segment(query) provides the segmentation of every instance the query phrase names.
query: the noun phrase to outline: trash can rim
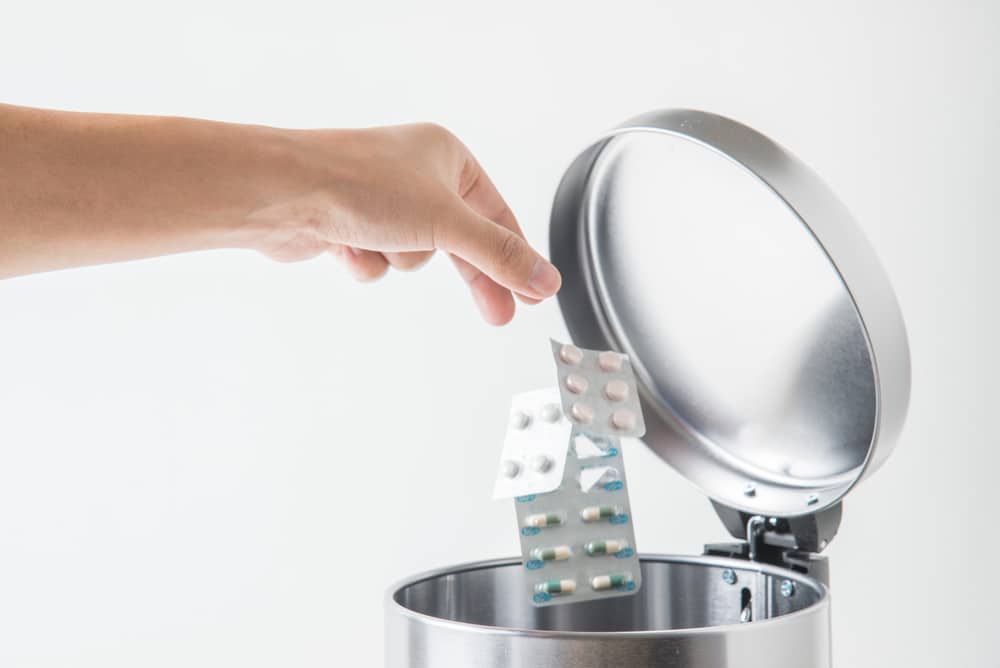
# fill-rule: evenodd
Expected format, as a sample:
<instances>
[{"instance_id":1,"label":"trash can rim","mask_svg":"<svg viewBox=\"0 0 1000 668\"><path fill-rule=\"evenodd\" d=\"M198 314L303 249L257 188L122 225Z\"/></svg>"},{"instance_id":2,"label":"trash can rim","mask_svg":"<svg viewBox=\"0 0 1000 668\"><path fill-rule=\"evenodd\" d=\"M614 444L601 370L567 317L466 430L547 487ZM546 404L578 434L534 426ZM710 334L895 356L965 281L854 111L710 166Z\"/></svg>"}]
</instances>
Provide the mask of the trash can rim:
<instances>
[{"instance_id":1,"label":"trash can rim","mask_svg":"<svg viewBox=\"0 0 1000 668\"><path fill-rule=\"evenodd\" d=\"M503 636L534 637L548 639L588 639L659 638L683 635L710 635L762 629L766 625L789 623L802 617L818 614L830 607L830 592L827 586L809 577L791 570L757 562L731 558L706 556L654 554L642 553L639 560L645 562L663 562L754 571L772 576L785 578L812 589L819 596L816 602L800 610L774 617L749 623L672 629L631 631L554 631L493 626L450 620L415 611L401 604L396 598L397 594L407 588L442 576L486 569L520 565L520 558L512 557L469 562L423 572L396 582L388 588L385 598L385 609L406 618L428 625L470 633L479 633Z\"/></svg>"}]
</instances>

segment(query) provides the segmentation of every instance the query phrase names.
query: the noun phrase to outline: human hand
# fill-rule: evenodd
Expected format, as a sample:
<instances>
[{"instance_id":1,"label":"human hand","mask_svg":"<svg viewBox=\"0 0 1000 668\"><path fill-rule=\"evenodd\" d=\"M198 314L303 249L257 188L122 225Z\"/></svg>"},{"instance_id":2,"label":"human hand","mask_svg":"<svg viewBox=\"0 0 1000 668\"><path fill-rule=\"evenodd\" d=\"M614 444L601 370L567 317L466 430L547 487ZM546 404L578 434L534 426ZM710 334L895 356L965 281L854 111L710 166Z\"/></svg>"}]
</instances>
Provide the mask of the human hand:
<instances>
[{"instance_id":1,"label":"human hand","mask_svg":"<svg viewBox=\"0 0 1000 668\"><path fill-rule=\"evenodd\" d=\"M292 130L179 118L51 111L0 104L0 219L0 278L36 272L216 248L253 248L281 261L301 260L327 252L339 256L357 278L371 281L391 267L407 271L420 266L437 248L449 253L488 323L503 324L511 320L515 308L512 293L528 304L554 295L562 282L557 270L526 243L512 213L469 150L446 129L428 124L354 130Z\"/></svg>"},{"instance_id":2,"label":"human hand","mask_svg":"<svg viewBox=\"0 0 1000 668\"><path fill-rule=\"evenodd\" d=\"M448 253L470 290L486 322L502 326L513 318L515 307L512 293L525 303L535 303L556 293L562 283L558 270L527 243L513 214L470 151L453 134L436 125L420 124L356 130L311 130L287 132L288 147L295 157L289 175L302 185L297 192L270 202L249 215L250 224L264 231L253 246L267 255L281 261L302 260L328 251L340 259L358 280L375 280L391 267L405 272L420 267L438 249Z\"/></svg>"}]
</instances>

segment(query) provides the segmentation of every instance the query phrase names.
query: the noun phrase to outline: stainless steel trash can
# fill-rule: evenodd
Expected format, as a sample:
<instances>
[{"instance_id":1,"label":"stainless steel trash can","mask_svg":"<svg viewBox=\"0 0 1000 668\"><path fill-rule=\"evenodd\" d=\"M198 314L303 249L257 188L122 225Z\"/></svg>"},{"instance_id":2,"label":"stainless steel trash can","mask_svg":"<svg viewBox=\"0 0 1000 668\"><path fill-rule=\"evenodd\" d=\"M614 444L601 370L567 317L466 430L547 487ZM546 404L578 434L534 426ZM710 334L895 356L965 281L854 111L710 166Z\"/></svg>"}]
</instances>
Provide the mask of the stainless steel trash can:
<instances>
[{"instance_id":1,"label":"stainless steel trash can","mask_svg":"<svg viewBox=\"0 0 1000 668\"><path fill-rule=\"evenodd\" d=\"M635 596L544 608L535 607L523 597L525 572L518 559L464 565L418 576L393 588L386 603L387 665L425 668L458 666L540 668L672 667L697 668L793 668L829 666L829 597L824 585L788 570L733 559L647 555L642 559L643 586Z\"/></svg>"},{"instance_id":2,"label":"stainless steel trash can","mask_svg":"<svg viewBox=\"0 0 1000 668\"><path fill-rule=\"evenodd\" d=\"M413 577L389 589L386 602L386 657L389 668L482 666L497 668L824 667L831 666L827 547L841 525L843 497L885 461L901 429L909 398L909 353L901 313L888 280L873 251L845 207L810 169L767 137L730 119L692 110L667 110L636 117L598 139L571 164L556 194L550 230L551 256L565 277L558 301L573 341L588 348L615 349L629 354L637 376L647 424L646 445L705 493L734 542L707 545L703 556L642 556L643 586L635 596L537 608L523 595L526 572L518 559L460 565Z\"/></svg>"}]
</instances>

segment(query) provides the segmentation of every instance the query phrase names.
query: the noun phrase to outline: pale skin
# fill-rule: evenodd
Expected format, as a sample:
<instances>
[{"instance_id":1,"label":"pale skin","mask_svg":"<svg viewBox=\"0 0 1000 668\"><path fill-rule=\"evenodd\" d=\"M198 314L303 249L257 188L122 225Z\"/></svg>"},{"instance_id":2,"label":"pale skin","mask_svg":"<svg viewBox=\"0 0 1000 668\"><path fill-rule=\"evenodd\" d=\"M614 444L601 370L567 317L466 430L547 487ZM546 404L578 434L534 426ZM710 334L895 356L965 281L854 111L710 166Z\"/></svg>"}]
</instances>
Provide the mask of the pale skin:
<instances>
[{"instance_id":1,"label":"pale skin","mask_svg":"<svg viewBox=\"0 0 1000 668\"><path fill-rule=\"evenodd\" d=\"M527 243L512 212L469 150L451 132L432 124L344 130L292 130L179 118L62 112L0 105L0 278L59 269L217 248L248 248L280 261L300 261L326 253L336 256L359 281L375 280L391 269L409 271L422 266L437 249L449 254L486 321L497 326L509 322L515 313L514 294L524 303L535 303L557 293L561 280L558 270Z\"/></svg>"}]
</instances>

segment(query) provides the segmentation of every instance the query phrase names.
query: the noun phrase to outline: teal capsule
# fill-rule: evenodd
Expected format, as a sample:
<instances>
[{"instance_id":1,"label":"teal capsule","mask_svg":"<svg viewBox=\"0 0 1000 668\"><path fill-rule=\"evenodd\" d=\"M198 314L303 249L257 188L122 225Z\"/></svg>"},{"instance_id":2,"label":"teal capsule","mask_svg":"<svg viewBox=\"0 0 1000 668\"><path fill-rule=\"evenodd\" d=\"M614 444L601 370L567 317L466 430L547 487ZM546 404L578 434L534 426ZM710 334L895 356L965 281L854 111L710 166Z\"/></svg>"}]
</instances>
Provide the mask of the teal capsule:
<instances>
[{"instance_id":1,"label":"teal capsule","mask_svg":"<svg viewBox=\"0 0 1000 668\"><path fill-rule=\"evenodd\" d=\"M619 514L620 510L617 506L590 506L582 509L580 514L581 518L584 522L596 522L605 519L609 519Z\"/></svg>"},{"instance_id":2,"label":"teal capsule","mask_svg":"<svg viewBox=\"0 0 1000 668\"><path fill-rule=\"evenodd\" d=\"M543 513L526 516L524 520L525 527L541 528L555 526L562 524L563 518L561 514L557 513Z\"/></svg>"},{"instance_id":3,"label":"teal capsule","mask_svg":"<svg viewBox=\"0 0 1000 668\"><path fill-rule=\"evenodd\" d=\"M557 594L570 594L575 592L576 588L576 584L575 580L569 579L563 579L561 580L553 580L547 581L537 584L535 588L537 592L544 593L552 595Z\"/></svg>"},{"instance_id":4,"label":"teal capsule","mask_svg":"<svg viewBox=\"0 0 1000 668\"><path fill-rule=\"evenodd\" d=\"M627 547L627 542L618 540L596 540L588 542L584 545L584 549L588 555L594 556L603 555L613 555L618 553Z\"/></svg>"},{"instance_id":5,"label":"teal capsule","mask_svg":"<svg viewBox=\"0 0 1000 668\"><path fill-rule=\"evenodd\" d=\"M569 546L553 546L555 547L536 548L530 554L535 558L543 561L564 560L569 559L571 555L571 550Z\"/></svg>"},{"instance_id":6,"label":"teal capsule","mask_svg":"<svg viewBox=\"0 0 1000 668\"><path fill-rule=\"evenodd\" d=\"M631 581L631 577L627 574L608 574L593 577L591 581L592 588L599 591L619 588L624 587Z\"/></svg>"}]
</instances>

